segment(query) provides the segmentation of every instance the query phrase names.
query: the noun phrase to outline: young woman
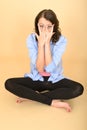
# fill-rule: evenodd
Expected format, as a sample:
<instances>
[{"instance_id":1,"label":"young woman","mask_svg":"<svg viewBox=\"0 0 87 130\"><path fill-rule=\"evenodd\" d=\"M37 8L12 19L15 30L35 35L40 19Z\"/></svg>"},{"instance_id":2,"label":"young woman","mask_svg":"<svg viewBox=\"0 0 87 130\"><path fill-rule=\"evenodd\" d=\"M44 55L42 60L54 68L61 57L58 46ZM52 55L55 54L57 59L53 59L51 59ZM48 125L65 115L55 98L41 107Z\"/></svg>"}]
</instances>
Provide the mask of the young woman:
<instances>
[{"instance_id":1,"label":"young woman","mask_svg":"<svg viewBox=\"0 0 87 130\"><path fill-rule=\"evenodd\" d=\"M67 78L63 75L62 60L62 56L65 50L67 41L65 37L61 34L59 27L59 22L56 15L53 11L49 9L50 10L44 9L46 10L43 10L36 16L35 21L35 33L29 35L27 39L27 47L28 47L31 60L30 67L31 65L31 72L24 75L26 76L22 77L16 78L11 78L5 81L5 88L12 93L20 97L17 101L17 102L21 102L25 99L29 99L52 106L58 108L64 108L69 112L71 111L71 107L67 102L63 102L62 100L66 100L74 98L81 95L83 92L83 86L79 83L75 81L73 81Z\"/></svg>"}]
</instances>

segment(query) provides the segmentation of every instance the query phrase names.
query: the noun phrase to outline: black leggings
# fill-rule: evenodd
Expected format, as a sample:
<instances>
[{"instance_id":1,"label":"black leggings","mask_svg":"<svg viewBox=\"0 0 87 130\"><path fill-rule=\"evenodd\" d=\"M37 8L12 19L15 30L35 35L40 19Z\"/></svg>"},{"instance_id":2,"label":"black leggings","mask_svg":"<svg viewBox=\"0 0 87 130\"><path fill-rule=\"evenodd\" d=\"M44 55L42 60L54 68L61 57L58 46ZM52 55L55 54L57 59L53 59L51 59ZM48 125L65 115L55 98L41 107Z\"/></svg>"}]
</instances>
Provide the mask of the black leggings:
<instances>
[{"instance_id":1,"label":"black leggings","mask_svg":"<svg viewBox=\"0 0 87 130\"><path fill-rule=\"evenodd\" d=\"M13 78L6 80L5 84L5 88L12 93L20 97L29 99L40 102L46 104L50 105L53 99L71 99L81 95L82 94L84 89L82 85L79 83L65 78L65 79L60 80L60 81L55 83L49 82L47 81L48 77L44 77L44 81L43 82L41 81L34 81L30 78L27 78L23 77L21 78Z\"/></svg>"}]
</instances>

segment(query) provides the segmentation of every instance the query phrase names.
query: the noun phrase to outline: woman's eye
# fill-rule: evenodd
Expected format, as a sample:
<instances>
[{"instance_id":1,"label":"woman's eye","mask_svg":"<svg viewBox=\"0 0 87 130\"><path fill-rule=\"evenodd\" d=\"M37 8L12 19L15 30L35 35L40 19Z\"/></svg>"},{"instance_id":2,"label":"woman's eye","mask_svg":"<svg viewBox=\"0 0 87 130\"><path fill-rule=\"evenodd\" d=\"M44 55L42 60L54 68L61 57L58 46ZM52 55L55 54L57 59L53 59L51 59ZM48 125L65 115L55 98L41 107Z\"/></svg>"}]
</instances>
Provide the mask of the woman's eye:
<instances>
[{"instance_id":1,"label":"woman's eye","mask_svg":"<svg viewBox=\"0 0 87 130\"><path fill-rule=\"evenodd\" d=\"M48 26L48 29L52 28L52 26Z\"/></svg>"},{"instance_id":2,"label":"woman's eye","mask_svg":"<svg viewBox=\"0 0 87 130\"><path fill-rule=\"evenodd\" d=\"M45 26L41 25L40 24L40 28L43 28Z\"/></svg>"}]
</instances>

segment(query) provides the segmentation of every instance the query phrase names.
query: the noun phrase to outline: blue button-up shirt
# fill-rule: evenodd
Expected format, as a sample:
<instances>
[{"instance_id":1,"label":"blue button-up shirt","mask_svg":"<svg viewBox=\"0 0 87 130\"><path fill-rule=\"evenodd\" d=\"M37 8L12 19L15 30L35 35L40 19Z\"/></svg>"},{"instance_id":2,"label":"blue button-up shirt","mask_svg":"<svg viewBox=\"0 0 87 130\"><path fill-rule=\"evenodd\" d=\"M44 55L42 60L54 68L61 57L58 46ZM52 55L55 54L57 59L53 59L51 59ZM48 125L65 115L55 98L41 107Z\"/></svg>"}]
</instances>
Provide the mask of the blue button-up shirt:
<instances>
[{"instance_id":1,"label":"blue button-up shirt","mask_svg":"<svg viewBox=\"0 0 87 130\"><path fill-rule=\"evenodd\" d=\"M63 72L62 61L62 56L65 50L67 41L65 37L62 34L59 39L56 43L53 43L51 40L50 44L52 57L52 61L49 65L44 67L44 69L45 71L50 73L50 78L49 76L48 81L52 81L50 82L54 83L64 78ZM30 34L27 39L27 45L29 52L30 62L30 66L31 70L30 73L26 73L25 76L25 77L29 77L34 81L41 80L39 81L44 81L44 79L42 75L41 76L36 67L36 62L38 51L38 42L36 41L35 34Z\"/></svg>"}]
</instances>

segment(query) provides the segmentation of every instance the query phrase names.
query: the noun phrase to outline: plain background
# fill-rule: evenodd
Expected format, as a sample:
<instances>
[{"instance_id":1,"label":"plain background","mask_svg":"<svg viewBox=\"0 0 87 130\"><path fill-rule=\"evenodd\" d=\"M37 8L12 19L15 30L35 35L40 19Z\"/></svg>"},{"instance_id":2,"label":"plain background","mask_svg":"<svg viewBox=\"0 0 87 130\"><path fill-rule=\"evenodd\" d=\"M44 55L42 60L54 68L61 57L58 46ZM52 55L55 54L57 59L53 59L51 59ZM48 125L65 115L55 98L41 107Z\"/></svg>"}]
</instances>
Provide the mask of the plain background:
<instances>
[{"instance_id":1,"label":"plain background","mask_svg":"<svg viewBox=\"0 0 87 130\"><path fill-rule=\"evenodd\" d=\"M0 129L5 130L18 130L23 129L41 130L45 129L50 130L59 130L57 129L64 130L83 130L87 130L86 121L86 117L87 111L86 113L87 105L87 93L86 89L87 81L87 29L87 0L49 0L39 1L41 0L34 1L36 0L4 0L0 2L0 73L1 71L0 80L1 78L0 85L0 121L2 125L0 125ZM52 108L42 104L30 101L31 102L25 102L19 105L15 103L16 101L16 97L8 92L4 88L4 83L7 78L23 76L25 72L30 72L30 60L28 56L28 51L26 47L26 39L28 35L34 31L34 20L36 16L39 11L44 9L52 9L56 13L58 18L60 22L60 27L63 35L67 38L68 42L66 50L63 57L64 74L72 79L77 81L83 84L85 89L84 94L80 97L79 97L74 100L70 100L72 107L72 113L68 114L63 110Z\"/></svg>"}]
</instances>

